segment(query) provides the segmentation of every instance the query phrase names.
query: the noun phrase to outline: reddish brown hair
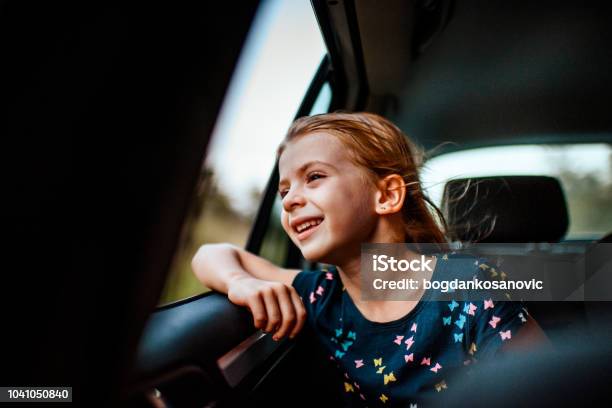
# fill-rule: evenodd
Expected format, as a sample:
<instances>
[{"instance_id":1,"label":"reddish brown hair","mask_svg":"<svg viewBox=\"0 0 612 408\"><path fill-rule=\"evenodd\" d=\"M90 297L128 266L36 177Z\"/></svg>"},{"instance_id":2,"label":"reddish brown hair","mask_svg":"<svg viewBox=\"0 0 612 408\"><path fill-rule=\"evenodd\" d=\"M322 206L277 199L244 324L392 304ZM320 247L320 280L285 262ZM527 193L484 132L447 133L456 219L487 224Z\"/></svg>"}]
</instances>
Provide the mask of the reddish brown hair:
<instances>
[{"instance_id":1,"label":"reddish brown hair","mask_svg":"<svg viewBox=\"0 0 612 408\"><path fill-rule=\"evenodd\" d=\"M330 113L299 118L293 123L278 150L279 158L288 143L296 138L317 132L323 132L337 137L348 149L354 163L368 170L373 182L392 174L397 174L402 176L406 184L407 197L402 208L406 243L429 243L444 244L448 241L445 235L446 225L443 215L422 190L418 170L422 164L424 154L400 129L388 120L376 114L362 113ZM439 219L437 223L434 215Z\"/></svg>"}]
</instances>

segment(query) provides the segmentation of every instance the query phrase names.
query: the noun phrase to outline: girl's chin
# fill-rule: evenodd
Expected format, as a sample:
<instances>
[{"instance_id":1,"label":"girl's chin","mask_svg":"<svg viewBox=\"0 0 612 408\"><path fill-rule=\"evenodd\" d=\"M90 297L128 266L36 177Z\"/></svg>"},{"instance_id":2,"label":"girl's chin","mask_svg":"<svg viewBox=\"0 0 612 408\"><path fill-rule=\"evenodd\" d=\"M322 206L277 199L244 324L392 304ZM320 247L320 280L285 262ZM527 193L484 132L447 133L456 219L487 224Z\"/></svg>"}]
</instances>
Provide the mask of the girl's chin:
<instances>
[{"instance_id":1,"label":"girl's chin","mask_svg":"<svg viewBox=\"0 0 612 408\"><path fill-rule=\"evenodd\" d=\"M302 249L302 255L305 260L309 262L325 262L321 259L325 256L317 251L308 250Z\"/></svg>"},{"instance_id":2,"label":"girl's chin","mask_svg":"<svg viewBox=\"0 0 612 408\"><path fill-rule=\"evenodd\" d=\"M317 239L308 240L308 241L297 244L305 260L309 262L316 262L335 265L339 265L351 260L354 256L360 257L361 244L356 244L352 242L347 245L334 244L327 240L321 240L320 237L316 237Z\"/></svg>"},{"instance_id":3,"label":"girl's chin","mask_svg":"<svg viewBox=\"0 0 612 408\"><path fill-rule=\"evenodd\" d=\"M302 244L300 247L304 259L310 262L321 262L326 263L325 260L327 253L323 246L314 242L308 242L310 243Z\"/></svg>"}]
</instances>

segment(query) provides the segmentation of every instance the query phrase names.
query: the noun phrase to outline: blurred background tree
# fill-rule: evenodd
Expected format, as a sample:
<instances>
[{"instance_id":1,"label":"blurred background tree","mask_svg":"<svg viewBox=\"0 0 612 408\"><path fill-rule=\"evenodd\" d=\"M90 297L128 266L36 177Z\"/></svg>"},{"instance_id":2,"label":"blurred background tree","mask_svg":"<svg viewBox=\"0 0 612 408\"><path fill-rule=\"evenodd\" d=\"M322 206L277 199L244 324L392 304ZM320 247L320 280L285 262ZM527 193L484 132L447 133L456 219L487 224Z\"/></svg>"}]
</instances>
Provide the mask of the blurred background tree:
<instances>
[{"instance_id":1,"label":"blurred background tree","mask_svg":"<svg viewBox=\"0 0 612 408\"><path fill-rule=\"evenodd\" d=\"M217 179L212 169L207 167L203 169L189 213L183 227L169 276L159 303L163 304L195 295L208 290L195 277L191 270L191 260L199 247L206 243L227 242L243 247L246 243L247 238L257 210L257 205L262 193L256 189L251 190L247 199L251 200L251 210L246 214L241 213L233 208L229 198L220 190Z\"/></svg>"},{"instance_id":2,"label":"blurred background tree","mask_svg":"<svg viewBox=\"0 0 612 408\"><path fill-rule=\"evenodd\" d=\"M587 238L602 235L612 231L612 151L608 160L608 174L582 173L572 171L565 159L558 162L559 176L565 191L570 215L570 228L568 235Z\"/></svg>"}]
</instances>

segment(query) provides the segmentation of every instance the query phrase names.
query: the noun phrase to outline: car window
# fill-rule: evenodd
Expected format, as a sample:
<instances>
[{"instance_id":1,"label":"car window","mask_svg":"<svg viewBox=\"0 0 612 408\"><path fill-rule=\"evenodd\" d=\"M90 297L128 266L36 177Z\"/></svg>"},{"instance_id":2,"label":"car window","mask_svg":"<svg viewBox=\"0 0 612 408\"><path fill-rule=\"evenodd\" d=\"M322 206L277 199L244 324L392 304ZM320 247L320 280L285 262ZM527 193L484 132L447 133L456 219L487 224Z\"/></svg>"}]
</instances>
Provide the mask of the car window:
<instances>
[{"instance_id":1,"label":"car window","mask_svg":"<svg viewBox=\"0 0 612 408\"><path fill-rule=\"evenodd\" d=\"M325 82L322 87L310 111L309 115L314 115L328 112L331 103L332 97L332 91L329 82Z\"/></svg>"},{"instance_id":2,"label":"car window","mask_svg":"<svg viewBox=\"0 0 612 408\"><path fill-rule=\"evenodd\" d=\"M468 150L440 155L427 161L422 172L423 186L436 204L440 205L445 182L453 178L504 175L545 175L555 177L560 181L566 196L569 215L569 227L565 239L596 239L612 231L612 158L612 148L609 144L587 144L541 145L524 145L493 147Z\"/></svg>"},{"instance_id":3,"label":"car window","mask_svg":"<svg viewBox=\"0 0 612 408\"><path fill-rule=\"evenodd\" d=\"M263 2L258 11L240 57L213 133L196 193L182 231L169 276L160 299L160 305L206 291L193 275L189 264L198 247L204 243L227 242L244 247L253 223L263 191L275 162L276 149L292 121L326 51L310 2L306 0L289 1L269 0ZM271 252L284 252L283 248L269 240L264 248L269 258ZM319 94L319 106L325 106L325 98Z\"/></svg>"}]
</instances>

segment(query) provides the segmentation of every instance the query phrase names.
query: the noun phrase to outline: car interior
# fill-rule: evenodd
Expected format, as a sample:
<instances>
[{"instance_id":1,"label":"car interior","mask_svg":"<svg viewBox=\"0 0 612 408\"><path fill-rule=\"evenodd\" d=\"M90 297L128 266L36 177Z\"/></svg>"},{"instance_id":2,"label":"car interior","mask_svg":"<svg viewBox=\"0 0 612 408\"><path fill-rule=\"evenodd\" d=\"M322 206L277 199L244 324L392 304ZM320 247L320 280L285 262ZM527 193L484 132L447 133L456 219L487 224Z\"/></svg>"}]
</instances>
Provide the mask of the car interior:
<instances>
[{"instance_id":1,"label":"car interior","mask_svg":"<svg viewBox=\"0 0 612 408\"><path fill-rule=\"evenodd\" d=\"M260 2L146 5L108 5L62 9L45 5L34 13L23 5L5 2L2 17L5 32L22 33L11 51L22 68L14 68L15 106L35 105L27 110L37 118L24 128L13 114L15 130L47 135L46 127L75 134L80 153L71 166L78 179L78 191L69 209L77 227L65 240L58 238L64 227L55 224L51 234L34 218L32 230L52 241L38 256L23 254L35 263L57 258L69 248L73 259L57 280L47 276L29 295L37 314L63 325L28 326L19 319L32 315L24 310L9 319L20 339L12 341L4 376L23 383L72 385L74 402L87 406L166 407L199 407L340 405L336 376L307 328L296 340L276 342L253 326L250 314L219 293L207 292L160 306L158 302L180 239L212 133ZM389 118L435 158L470 149L514 145L594 144L612 146L612 119L608 103L612 92L611 11L601 3L453 0L387 0L384 4L371 0L311 0L311 6L327 50L294 117L309 115L324 85L331 87L331 100L326 111L371 111ZM567 240L571 219L565 190L557 178L536 174L507 174L496 177L459 177L444 184L441 207L451 227L452 240L488 243L517 243L521 249L512 258L517 265L535 253L548 274L555 274L559 259L593 259L592 271L610 267L609 235ZM607 301L566 300L528 303L528 308L556 348L582 351L575 366L553 356L531 371L535 360L513 361L511 369L484 371L480 377L488 388L478 397L449 392L447 406L472 406L499 403L494 397L505 390L492 379L497 374L520 385L523 392L504 397L507 405L579 402L600 395L611 378L605 367L610 362L611 304ZM272 220L279 174L275 167L263 192L245 248L259 254ZM306 264L298 249L287 238L283 267L303 268ZM583 281L572 287L555 287L557 298L570 299ZM44 157L45 175L65 165ZM598 286L604 298L612 293L609 282ZM572 383L583 397L566 390ZM474 390L474 384L465 384L464 392Z\"/></svg>"}]
</instances>

